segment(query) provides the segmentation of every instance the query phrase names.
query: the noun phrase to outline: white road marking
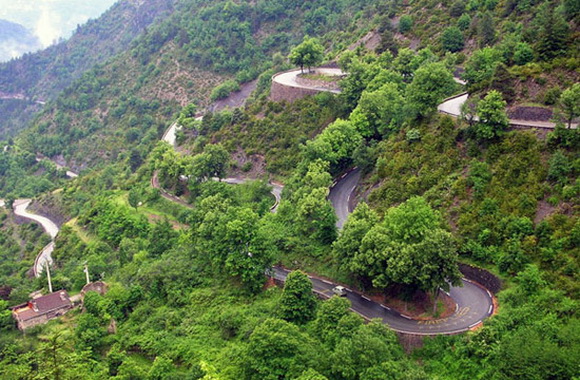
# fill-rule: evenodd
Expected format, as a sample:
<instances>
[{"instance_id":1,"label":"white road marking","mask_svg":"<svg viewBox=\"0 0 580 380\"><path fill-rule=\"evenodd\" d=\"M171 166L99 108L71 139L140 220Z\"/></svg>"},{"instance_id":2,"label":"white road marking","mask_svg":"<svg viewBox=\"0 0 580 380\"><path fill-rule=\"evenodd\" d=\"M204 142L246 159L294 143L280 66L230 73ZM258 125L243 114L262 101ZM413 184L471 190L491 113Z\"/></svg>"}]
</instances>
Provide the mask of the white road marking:
<instances>
[{"instance_id":1,"label":"white road marking","mask_svg":"<svg viewBox=\"0 0 580 380\"><path fill-rule=\"evenodd\" d=\"M371 301L370 298L369 298L365 296L362 296L360 297L368 301Z\"/></svg>"},{"instance_id":2,"label":"white road marking","mask_svg":"<svg viewBox=\"0 0 580 380\"><path fill-rule=\"evenodd\" d=\"M409 320L411 320L413 319L403 314L399 314L404 318L405 318Z\"/></svg>"},{"instance_id":3,"label":"white road marking","mask_svg":"<svg viewBox=\"0 0 580 380\"><path fill-rule=\"evenodd\" d=\"M390 308L386 306L381 304L380 306L385 309L388 310L392 310Z\"/></svg>"},{"instance_id":4,"label":"white road marking","mask_svg":"<svg viewBox=\"0 0 580 380\"><path fill-rule=\"evenodd\" d=\"M330 285L333 285L333 283L329 281L325 280L320 280L323 282Z\"/></svg>"},{"instance_id":5,"label":"white road marking","mask_svg":"<svg viewBox=\"0 0 580 380\"><path fill-rule=\"evenodd\" d=\"M470 329L479 324L481 322L479 321L475 323L474 323L468 327Z\"/></svg>"},{"instance_id":6,"label":"white road marking","mask_svg":"<svg viewBox=\"0 0 580 380\"><path fill-rule=\"evenodd\" d=\"M490 305L489 307L488 314L491 314L492 313L493 305Z\"/></svg>"}]
</instances>

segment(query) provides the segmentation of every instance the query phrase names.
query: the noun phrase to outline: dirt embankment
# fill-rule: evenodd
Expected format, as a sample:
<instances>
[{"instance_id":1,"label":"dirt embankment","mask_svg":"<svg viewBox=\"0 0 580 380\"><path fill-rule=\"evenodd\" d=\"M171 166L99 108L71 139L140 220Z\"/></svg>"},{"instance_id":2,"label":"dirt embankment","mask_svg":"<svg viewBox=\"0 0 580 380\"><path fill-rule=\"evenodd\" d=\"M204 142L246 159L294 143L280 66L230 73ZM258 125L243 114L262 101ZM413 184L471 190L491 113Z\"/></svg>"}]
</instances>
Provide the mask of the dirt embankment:
<instances>
[{"instance_id":1,"label":"dirt embankment","mask_svg":"<svg viewBox=\"0 0 580 380\"><path fill-rule=\"evenodd\" d=\"M37 200L34 200L29 207L29 210L34 213L45 217L51 220L59 227L71 219L71 216L65 212L63 207L57 197L53 194L45 194Z\"/></svg>"},{"instance_id":2,"label":"dirt embankment","mask_svg":"<svg viewBox=\"0 0 580 380\"><path fill-rule=\"evenodd\" d=\"M550 121L553 116L553 111L547 108L541 107L519 106L515 106L508 109L508 117L511 119L521 120L538 121Z\"/></svg>"}]
</instances>

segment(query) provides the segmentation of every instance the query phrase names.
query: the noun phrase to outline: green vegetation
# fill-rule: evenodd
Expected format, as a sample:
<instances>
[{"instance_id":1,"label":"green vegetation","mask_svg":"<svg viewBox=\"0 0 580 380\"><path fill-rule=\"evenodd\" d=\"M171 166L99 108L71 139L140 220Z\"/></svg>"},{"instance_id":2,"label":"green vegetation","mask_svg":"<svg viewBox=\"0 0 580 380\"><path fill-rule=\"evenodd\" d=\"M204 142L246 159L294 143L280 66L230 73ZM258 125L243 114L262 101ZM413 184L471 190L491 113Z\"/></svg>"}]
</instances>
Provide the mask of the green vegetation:
<instances>
[{"instance_id":1,"label":"green vegetation","mask_svg":"<svg viewBox=\"0 0 580 380\"><path fill-rule=\"evenodd\" d=\"M104 296L87 293L83 307L23 334L16 331L6 308L26 301L33 290L46 291L46 278L30 279L26 276L39 249L49 241L38 226L19 222L8 210L0 209L0 378L95 379L326 379L349 380L392 379L572 379L578 376L580 344L578 316L580 224L579 204L580 131L563 126L578 117L578 8L573 1L450 1L435 4L427 0L404 3L385 1L261 1L253 2L180 0L150 3L168 10L132 41L130 48L87 70L73 61L62 80L79 75L0 155L0 195L8 200L43 193L36 203L67 221L55 241L53 287L75 293L85 285L85 262L92 281L105 280L110 288ZM357 290L411 304L418 295L434 308L423 317L438 316L436 293L458 283L462 261L484 268L501 278L504 287L497 295L500 307L477 331L425 339L423 348L402 347L395 333L379 321L366 321L350 311L348 298L315 299L307 273L324 276ZM348 75L341 80L341 95L322 93L289 103L268 101L269 77L289 67L284 61L293 46L292 63L306 67L333 58ZM336 228L337 217L327 195L334 178L357 165L363 176L353 197L359 202L341 231ZM545 133L508 128L507 108L529 104L548 106L559 126ZM245 108L205 114L201 121L195 119L209 103L257 77L257 89ZM458 120L435 111L442 99L463 90L451 73L462 73L471 97ZM84 169L81 178L69 181L49 160L36 161L36 153L65 160ZM376 51L346 47L375 27L382 38ZM176 149L158 139L176 117L181 128ZM269 212L273 201L268 180L273 177L285 185L277 213ZM275 263L292 269L282 290L268 277ZM41 83L21 75L10 83L14 91ZM242 174L259 179L234 185L219 179ZM24 73L40 66L28 63L41 56L32 55L19 62ZM398 34L391 21L399 16ZM0 70L16 70L13 62Z\"/></svg>"},{"instance_id":2,"label":"green vegetation","mask_svg":"<svg viewBox=\"0 0 580 380\"><path fill-rule=\"evenodd\" d=\"M324 50L323 46L314 38L310 38L306 35L303 42L294 48L292 50L288 58L292 64L300 66L302 72L304 72L304 66L308 67L308 72L311 72L310 68L318 64L322 61Z\"/></svg>"}]
</instances>

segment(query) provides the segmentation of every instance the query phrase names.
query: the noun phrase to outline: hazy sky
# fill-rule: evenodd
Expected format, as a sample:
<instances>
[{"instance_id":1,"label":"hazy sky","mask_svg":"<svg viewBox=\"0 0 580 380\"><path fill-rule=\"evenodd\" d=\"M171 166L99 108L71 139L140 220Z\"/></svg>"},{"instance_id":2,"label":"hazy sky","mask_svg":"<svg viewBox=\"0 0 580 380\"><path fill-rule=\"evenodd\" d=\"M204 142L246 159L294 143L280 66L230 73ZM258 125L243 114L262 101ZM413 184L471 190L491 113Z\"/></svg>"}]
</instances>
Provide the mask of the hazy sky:
<instances>
[{"instance_id":1,"label":"hazy sky","mask_svg":"<svg viewBox=\"0 0 580 380\"><path fill-rule=\"evenodd\" d=\"M71 33L75 30L77 25L85 23L88 19L97 17L118 0L0 0L0 18L21 24L37 35L44 47L48 46L61 37L69 37Z\"/></svg>"}]
</instances>

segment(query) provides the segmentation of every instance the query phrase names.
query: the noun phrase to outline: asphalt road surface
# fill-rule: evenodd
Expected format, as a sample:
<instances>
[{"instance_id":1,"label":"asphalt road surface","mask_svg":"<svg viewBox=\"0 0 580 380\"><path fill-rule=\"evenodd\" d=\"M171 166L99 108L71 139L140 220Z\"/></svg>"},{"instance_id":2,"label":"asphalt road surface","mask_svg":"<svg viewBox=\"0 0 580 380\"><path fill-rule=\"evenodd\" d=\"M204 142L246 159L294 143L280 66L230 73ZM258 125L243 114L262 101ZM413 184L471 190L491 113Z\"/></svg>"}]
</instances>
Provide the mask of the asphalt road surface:
<instances>
[{"instance_id":1,"label":"asphalt road surface","mask_svg":"<svg viewBox=\"0 0 580 380\"><path fill-rule=\"evenodd\" d=\"M301 74L301 69L291 71L282 73L274 76L273 81L289 87L309 89L317 90L323 92L338 93L342 92L339 90L332 90L327 88L310 86L299 83L297 80L298 75ZM316 74L324 74L330 76L341 76L345 74L341 71L343 70L332 68L316 68L315 71Z\"/></svg>"},{"instance_id":2,"label":"asphalt road surface","mask_svg":"<svg viewBox=\"0 0 580 380\"><path fill-rule=\"evenodd\" d=\"M451 317L429 321L420 321L411 319L375 301L364 295L347 288L347 298L351 304L351 310L368 320L376 318L380 319L392 329L398 332L420 335L456 334L466 331L476 326L493 313L493 302L491 293L481 287L463 279L463 287L451 287L450 295L457 303L456 311ZM326 298L333 297L332 289L338 285L330 281L309 276L313 285L314 292ZM273 275L277 280L284 281L290 271L280 267L273 267Z\"/></svg>"},{"instance_id":3,"label":"asphalt road surface","mask_svg":"<svg viewBox=\"0 0 580 380\"><path fill-rule=\"evenodd\" d=\"M361 177L360 169L356 169L351 171L340 177L334 186L330 190L328 198L331 202L337 216L337 220L336 225L338 229L341 229L345 223L351 211L350 207L351 205L350 198Z\"/></svg>"},{"instance_id":4,"label":"asphalt road surface","mask_svg":"<svg viewBox=\"0 0 580 380\"><path fill-rule=\"evenodd\" d=\"M49 266L53 261L51 255L54 249L54 239L59 231L59 227L51 220L42 216L30 213L27 211L27 207L31 204L31 199L21 199L14 201L13 207L15 215L32 220L40 224L43 228L50 236L52 240L47 246L45 246L37 256L34 265L33 270L35 277L39 277L48 262Z\"/></svg>"}]
</instances>

